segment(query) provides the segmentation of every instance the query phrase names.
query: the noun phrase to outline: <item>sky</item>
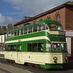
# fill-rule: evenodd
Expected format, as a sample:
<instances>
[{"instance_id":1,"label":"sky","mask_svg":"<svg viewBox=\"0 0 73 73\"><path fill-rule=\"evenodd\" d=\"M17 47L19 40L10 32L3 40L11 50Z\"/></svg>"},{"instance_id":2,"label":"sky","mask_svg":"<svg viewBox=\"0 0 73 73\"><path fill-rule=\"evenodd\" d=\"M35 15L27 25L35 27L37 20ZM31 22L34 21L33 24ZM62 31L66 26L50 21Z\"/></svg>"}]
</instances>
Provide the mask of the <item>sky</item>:
<instances>
[{"instance_id":1,"label":"sky","mask_svg":"<svg viewBox=\"0 0 73 73\"><path fill-rule=\"evenodd\" d=\"M24 19L25 16L34 16L46 11L55 7L64 3L68 1L73 1L73 0L0 0L0 25L14 24L15 23L23 19Z\"/></svg>"}]
</instances>

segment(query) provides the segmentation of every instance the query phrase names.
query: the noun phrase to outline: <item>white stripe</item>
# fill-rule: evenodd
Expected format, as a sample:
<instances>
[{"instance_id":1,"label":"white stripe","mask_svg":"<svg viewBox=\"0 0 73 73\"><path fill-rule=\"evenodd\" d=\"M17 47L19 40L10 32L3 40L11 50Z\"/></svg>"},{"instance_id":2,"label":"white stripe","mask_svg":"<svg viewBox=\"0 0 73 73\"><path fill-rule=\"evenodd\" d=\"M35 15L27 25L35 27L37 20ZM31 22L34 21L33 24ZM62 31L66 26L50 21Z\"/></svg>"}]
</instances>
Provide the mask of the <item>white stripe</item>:
<instances>
[{"instance_id":1,"label":"white stripe","mask_svg":"<svg viewBox=\"0 0 73 73\"><path fill-rule=\"evenodd\" d=\"M10 43L19 42L28 41L37 40L46 39L44 40L49 40L49 38L45 36L38 36L40 37L35 37L31 38L21 39L9 41L4 42L6 43Z\"/></svg>"},{"instance_id":2,"label":"white stripe","mask_svg":"<svg viewBox=\"0 0 73 73\"><path fill-rule=\"evenodd\" d=\"M4 42L7 43L21 42L26 41L37 40L46 39L44 40L49 40L49 38L45 36L38 36L40 37L35 37L31 38L21 39L9 41ZM53 30L52 32L48 30L42 30L51 34L59 34L58 31L54 32ZM47 34L46 33L46 35L47 35Z\"/></svg>"}]
</instances>

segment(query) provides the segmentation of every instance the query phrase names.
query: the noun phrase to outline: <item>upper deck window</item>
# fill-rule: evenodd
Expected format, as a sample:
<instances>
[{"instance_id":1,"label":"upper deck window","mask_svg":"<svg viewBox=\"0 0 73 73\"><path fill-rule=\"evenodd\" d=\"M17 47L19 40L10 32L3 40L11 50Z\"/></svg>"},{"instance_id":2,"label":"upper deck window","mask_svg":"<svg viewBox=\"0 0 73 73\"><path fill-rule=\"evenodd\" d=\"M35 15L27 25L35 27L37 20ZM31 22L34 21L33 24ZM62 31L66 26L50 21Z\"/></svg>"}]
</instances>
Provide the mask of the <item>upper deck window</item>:
<instances>
[{"instance_id":1,"label":"upper deck window","mask_svg":"<svg viewBox=\"0 0 73 73\"><path fill-rule=\"evenodd\" d=\"M32 25L29 25L28 29L28 33L31 33L32 31Z\"/></svg>"},{"instance_id":2,"label":"upper deck window","mask_svg":"<svg viewBox=\"0 0 73 73\"><path fill-rule=\"evenodd\" d=\"M39 30L42 31L43 30L47 30L48 28L47 24L44 23L39 25Z\"/></svg>"},{"instance_id":3,"label":"upper deck window","mask_svg":"<svg viewBox=\"0 0 73 73\"><path fill-rule=\"evenodd\" d=\"M57 26L53 24L49 26L50 30L53 31L57 30Z\"/></svg>"},{"instance_id":4,"label":"upper deck window","mask_svg":"<svg viewBox=\"0 0 73 73\"><path fill-rule=\"evenodd\" d=\"M41 30L45 30L45 25L41 25Z\"/></svg>"},{"instance_id":5,"label":"upper deck window","mask_svg":"<svg viewBox=\"0 0 73 73\"><path fill-rule=\"evenodd\" d=\"M10 31L9 33L8 31L7 36L10 37L11 35Z\"/></svg>"},{"instance_id":6,"label":"upper deck window","mask_svg":"<svg viewBox=\"0 0 73 73\"><path fill-rule=\"evenodd\" d=\"M48 29L48 25L43 23L37 23L33 24L25 25L24 27L20 28L15 28L13 31L8 33L8 36L13 36L11 35L16 36L27 34L35 32L44 30Z\"/></svg>"},{"instance_id":7,"label":"upper deck window","mask_svg":"<svg viewBox=\"0 0 73 73\"><path fill-rule=\"evenodd\" d=\"M7 34L7 38L8 37L14 36L14 35L13 31L9 31Z\"/></svg>"},{"instance_id":8,"label":"upper deck window","mask_svg":"<svg viewBox=\"0 0 73 73\"><path fill-rule=\"evenodd\" d=\"M37 30L37 24L33 24L33 32L36 32Z\"/></svg>"},{"instance_id":9,"label":"upper deck window","mask_svg":"<svg viewBox=\"0 0 73 73\"><path fill-rule=\"evenodd\" d=\"M25 32L23 31L25 30L21 29L21 35Z\"/></svg>"},{"instance_id":10,"label":"upper deck window","mask_svg":"<svg viewBox=\"0 0 73 73\"><path fill-rule=\"evenodd\" d=\"M24 33L22 34L27 34L28 30L27 26L26 26L23 28L24 30L23 29Z\"/></svg>"}]
</instances>

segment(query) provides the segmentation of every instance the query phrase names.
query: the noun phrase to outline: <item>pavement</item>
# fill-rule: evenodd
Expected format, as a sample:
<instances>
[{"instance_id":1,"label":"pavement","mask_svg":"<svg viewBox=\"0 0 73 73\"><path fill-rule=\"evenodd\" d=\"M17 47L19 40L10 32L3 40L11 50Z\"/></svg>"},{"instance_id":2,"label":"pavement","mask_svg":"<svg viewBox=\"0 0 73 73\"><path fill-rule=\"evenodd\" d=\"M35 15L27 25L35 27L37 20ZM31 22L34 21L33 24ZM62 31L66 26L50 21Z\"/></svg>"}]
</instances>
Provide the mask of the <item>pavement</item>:
<instances>
[{"instance_id":1,"label":"pavement","mask_svg":"<svg viewBox=\"0 0 73 73\"><path fill-rule=\"evenodd\" d=\"M13 63L11 63L4 61L1 60L0 63L0 73L73 73L73 64L69 64L67 69L61 70L46 70L34 67L30 66L21 65Z\"/></svg>"}]
</instances>

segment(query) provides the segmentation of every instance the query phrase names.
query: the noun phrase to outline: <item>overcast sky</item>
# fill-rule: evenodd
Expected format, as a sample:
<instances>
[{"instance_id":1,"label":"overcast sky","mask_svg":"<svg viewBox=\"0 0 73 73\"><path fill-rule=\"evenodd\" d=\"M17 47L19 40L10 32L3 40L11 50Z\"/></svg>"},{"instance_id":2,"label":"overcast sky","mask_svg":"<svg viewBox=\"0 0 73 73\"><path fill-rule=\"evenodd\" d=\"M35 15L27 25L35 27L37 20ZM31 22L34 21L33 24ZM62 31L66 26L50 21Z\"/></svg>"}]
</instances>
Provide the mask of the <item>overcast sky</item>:
<instances>
[{"instance_id":1,"label":"overcast sky","mask_svg":"<svg viewBox=\"0 0 73 73\"><path fill-rule=\"evenodd\" d=\"M24 16L33 16L43 12L50 9L62 4L68 1L73 1L73 0L0 0L0 25L5 25L11 23L16 23L18 21L22 20Z\"/></svg>"}]
</instances>

